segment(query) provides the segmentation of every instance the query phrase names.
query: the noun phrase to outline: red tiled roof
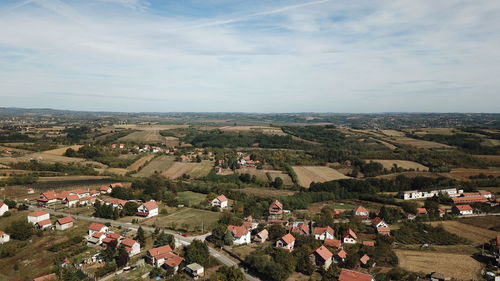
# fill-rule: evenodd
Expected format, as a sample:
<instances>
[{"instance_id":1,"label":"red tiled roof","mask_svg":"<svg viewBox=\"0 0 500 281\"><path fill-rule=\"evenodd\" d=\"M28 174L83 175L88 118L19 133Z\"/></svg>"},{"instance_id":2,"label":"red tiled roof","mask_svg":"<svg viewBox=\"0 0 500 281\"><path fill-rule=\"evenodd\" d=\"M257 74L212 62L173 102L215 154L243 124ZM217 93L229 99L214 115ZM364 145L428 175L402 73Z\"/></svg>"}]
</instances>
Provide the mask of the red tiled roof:
<instances>
[{"instance_id":1,"label":"red tiled roof","mask_svg":"<svg viewBox=\"0 0 500 281\"><path fill-rule=\"evenodd\" d=\"M345 250L340 250L336 255L341 258L344 259L347 257L347 252L343 251Z\"/></svg>"},{"instance_id":2,"label":"red tiled roof","mask_svg":"<svg viewBox=\"0 0 500 281\"><path fill-rule=\"evenodd\" d=\"M455 207L460 211L470 211L474 209L469 205L456 205Z\"/></svg>"},{"instance_id":3,"label":"red tiled roof","mask_svg":"<svg viewBox=\"0 0 500 281\"><path fill-rule=\"evenodd\" d=\"M224 196L226 195L220 195L217 197L215 198L217 199L221 202L227 201L228 199Z\"/></svg>"},{"instance_id":4,"label":"red tiled roof","mask_svg":"<svg viewBox=\"0 0 500 281\"><path fill-rule=\"evenodd\" d=\"M149 250L148 251L149 255L156 258L157 257L160 255L167 253L172 252L172 248L168 245L164 246L158 247L157 248L153 248Z\"/></svg>"},{"instance_id":5,"label":"red tiled roof","mask_svg":"<svg viewBox=\"0 0 500 281\"><path fill-rule=\"evenodd\" d=\"M374 247L375 245L375 241L364 241L361 243L365 246Z\"/></svg>"},{"instance_id":6,"label":"red tiled roof","mask_svg":"<svg viewBox=\"0 0 500 281\"><path fill-rule=\"evenodd\" d=\"M56 195L55 191L49 191L41 193L40 197L43 197L49 200L53 199L57 199L57 193Z\"/></svg>"},{"instance_id":7,"label":"red tiled roof","mask_svg":"<svg viewBox=\"0 0 500 281\"><path fill-rule=\"evenodd\" d=\"M283 209L283 207L282 203L278 200L274 200L271 204L269 208L272 209L270 208L274 208Z\"/></svg>"},{"instance_id":8,"label":"red tiled roof","mask_svg":"<svg viewBox=\"0 0 500 281\"><path fill-rule=\"evenodd\" d=\"M329 226L325 227L317 227L313 229L313 233L318 235L322 234L326 232L332 234L330 235L334 235L334 230Z\"/></svg>"},{"instance_id":9,"label":"red tiled roof","mask_svg":"<svg viewBox=\"0 0 500 281\"><path fill-rule=\"evenodd\" d=\"M388 227L377 227L377 233L384 234L389 234L390 232L390 228Z\"/></svg>"},{"instance_id":10,"label":"red tiled roof","mask_svg":"<svg viewBox=\"0 0 500 281\"><path fill-rule=\"evenodd\" d=\"M75 201L79 201L80 199L78 195L74 194L73 195L69 195L66 197L66 201L70 202Z\"/></svg>"},{"instance_id":11,"label":"red tiled roof","mask_svg":"<svg viewBox=\"0 0 500 281\"><path fill-rule=\"evenodd\" d=\"M228 225L228 229L232 234L235 238L239 238L245 235L249 232L247 228L243 226L240 226Z\"/></svg>"},{"instance_id":12,"label":"red tiled roof","mask_svg":"<svg viewBox=\"0 0 500 281\"><path fill-rule=\"evenodd\" d=\"M105 225L98 223L93 222L89 225L88 229L91 230L96 231L100 231L104 226L105 228Z\"/></svg>"},{"instance_id":13,"label":"red tiled roof","mask_svg":"<svg viewBox=\"0 0 500 281\"><path fill-rule=\"evenodd\" d=\"M293 242L294 240L295 242L295 237L291 234L289 233L285 235L280 239L282 240L287 244L289 244Z\"/></svg>"},{"instance_id":14,"label":"red tiled roof","mask_svg":"<svg viewBox=\"0 0 500 281\"><path fill-rule=\"evenodd\" d=\"M306 223L299 223L299 224L291 229L291 232L296 233L302 234L305 235L309 235L309 228Z\"/></svg>"},{"instance_id":15,"label":"red tiled roof","mask_svg":"<svg viewBox=\"0 0 500 281\"><path fill-rule=\"evenodd\" d=\"M120 243L126 246L127 247L133 247L134 244L137 243L136 241L130 238L126 238Z\"/></svg>"},{"instance_id":16,"label":"red tiled roof","mask_svg":"<svg viewBox=\"0 0 500 281\"><path fill-rule=\"evenodd\" d=\"M370 260L369 256L365 254L366 255L364 255L360 258L360 262L365 265L366 265L366 263Z\"/></svg>"},{"instance_id":17,"label":"red tiled roof","mask_svg":"<svg viewBox=\"0 0 500 281\"><path fill-rule=\"evenodd\" d=\"M341 241L336 239L325 239L324 243L326 246L340 248L341 244Z\"/></svg>"},{"instance_id":18,"label":"red tiled roof","mask_svg":"<svg viewBox=\"0 0 500 281\"><path fill-rule=\"evenodd\" d=\"M150 211L154 209L158 209L158 206L156 202L152 200L153 201L150 201L142 204L146 207L149 211Z\"/></svg>"},{"instance_id":19,"label":"red tiled roof","mask_svg":"<svg viewBox=\"0 0 500 281\"><path fill-rule=\"evenodd\" d=\"M116 233L109 233L108 235L107 233L107 238L110 238L116 240L122 237L120 234Z\"/></svg>"},{"instance_id":20,"label":"red tiled roof","mask_svg":"<svg viewBox=\"0 0 500 281\"><path fill-rule=\"evenodd\" d=\"M56 280L57 277L55 273L53 273L39 277L33 279L33 281L35 281Z\"/></svg>"},{"instance_id":21,"label":"red tiled roof","mask_svg":"<svg viewBox=\"0 0 500 281\"><path fill-rule=\"evenodd\" d=\"M3 207L1 206L6 205L2 202L0 202L0 207Z\"/></svg>"},{"instance_id":22,"label":"red tiled roof","mask_svg":"<svg viewBox=\"0 0 500 281\"><path fill-rule=\"evenodd\" d=\"M120 205L124 206L125 205L127 201L121 199L113 198L107 198L109 199L105 199L104 202L116 205Z\"/></svg>"},{"instance_id":23,"label":"red tiled roof","mask_svg":"<svg viewBox=\"0 0 500 281\"><path fill-rule=\"evenodd\" d=\"M174 254L175 255L173 255L165 260L165 264L166 264L170 267L175 267L180 265L184 259L181 257Z\"/></svg>"},{"instance_id":24,"label":"red tiled roof","mask_svg":"<svg viewBox=\"0 0 500 281\"><path fill-rule=\"evenodd\" d=\"M325 246L321 246L315 250L316 255L317 254L325 261L331 258L333 255Z\"/></svg>"},{"instance_id":25,"label":"red tiled roof","mask_svg":"<svg viewBox=\"0 0 500 281\"><path fill-rule=\"evenodd\" d=\"M356 213L368 213L368 210L362 206L357 206L359 207L356 207L353 211Z\"/></svg>"},{"instance_id":26,"label":"red tiled roof","mask_svg":"<svg viewBox=\"0 0 500 281\"><path fill-rule=\"evenodd\" d=\"M99 190L102 191L108 191L110 187L108 186L101 186Z\"/></svg>"},{"instance_id":27,"label":"red tiled roof","mask_svg":"<svg viewBox=\"0 0 500 281\"><path fill-rule=\"evenodd\" d=\"M96 238L100 238L101 236L106 235L104 233L100 232L96 232L92 234L92 237Z\"/></svg>"},{"instance_id":28,"label":"red tiled roof","mask_svg":"<svg viewBox=\"0 0 500 281\"><path fill-rule=\"evenodd\" d=\"M50 213L43 211L40 210L38 211L33 212L27 215L30 217L37 217L42 216Z\"/></svg>"},{"instance_id":29,"label":"red tiled roof","mask_svg":"<svg viewBox=\"0 0 500 281\"><path fill-rule=\"evenodd\" d=\"M355 239L357 239L357 235L356 234L353 230L349 228L346 232L345 230L343 237L351 237Z\"/></svg>"},{"instance_id":30,"label":"red tiled roof","mask_svg":"<svg viewBox=\"0 0 500 281\"><path fill-rule=\"evenodd\" d=\"M52 223L50 219L45 219L47 220L43 220L36 223L40 226L43 226L47 225L52 224Z\"/></svg>"},{"instance_id":31,"label":"red tiled roof","mask_svg":"<svg viewBox=\"0 0 500 281\"><path fill-rule=\"evenodd\" d=\"M121 183L114 183L109 185L111 186L109 187L114 188L119 187L123 187L123 184Z\"/></svg>"},{"instance_id":32,"label":"red tiled roof","mask_svg":"<svg viewBox=\"0 0 500 281\"><path fill-rule=\"evenodd\" d=\"M373 225L377 225L382 222L384 221L384 220L378 217L375 218L371 221Z\"/></svg>"},{"instance_id":33,"label":"red tiled roof","mask_svg":"<svg viewBox=\"0 0 500 281\"><path fill-rule=\"evenodd\" d=\"M464 203L483 202L487 202L488 200L484 196L480 195L474 195L476 196L458 197L452 197L452 199L453 203L457 204L460 203Z\"/></svg>"},{"instance_id":34,"label":"red tiled roof","mask_svg":"<svg viewBox=\"0 0 500 281\"><path fill-rule=\"evenodd\" d=\"M426 208L417 208L417 214L426 214L428 213Z\"/></svg>"},{"instance_id":35,"label":"red tiled roof","mask_svg":"<svg viewBox=\"0 0 500 281\"><path fill-rule=\"evenodd\" d=\"M0 236L4 235L5 233L2 231L0 231Z\"/></svg>"},{"instance_id":36,"label":"red tiled roof","mask_svg":"<svg viewBox=\"0 0 500 281\"><path fill-rule=\"evenodd\" d=\"M373 280L373 277L371 275L346 269L342 269L338 280L341 281L369 281Z\"/></svg>"},{"instance_id":37,"label":"red tiled roof","mask_svg":"<svg viewBox=\"0 0 500 281\"><path fill-rule=\"evenodd\" d=\"M61 225L73 222L73 218L70 216L62 218L61 218L57 220L57 224L58 223Z\"/></svg>"}]
</instances>

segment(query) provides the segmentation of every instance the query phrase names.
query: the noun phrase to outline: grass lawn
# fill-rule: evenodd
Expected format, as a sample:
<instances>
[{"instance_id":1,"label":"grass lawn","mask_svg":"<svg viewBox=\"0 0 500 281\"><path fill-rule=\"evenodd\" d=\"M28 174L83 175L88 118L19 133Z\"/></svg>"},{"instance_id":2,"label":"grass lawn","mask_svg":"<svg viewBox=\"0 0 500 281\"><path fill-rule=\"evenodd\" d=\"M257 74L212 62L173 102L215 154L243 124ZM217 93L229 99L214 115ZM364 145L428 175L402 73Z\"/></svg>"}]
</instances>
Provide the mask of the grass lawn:
<instances>
[{"instance_id":1,"label":"grass lawn","mask_svg":"<svg viewBox=\"0 0 500 281\"><path fill-rule=\"evenodd\" d=\"M173 212L166 215L161 215L149 219L144 221L143 224L158 227L172 228L178 230L183 229L181 230L194 231L201 230L202 225L204 231L210 230L215 224L221 215L222 213L190 208L184 207L186 208L180 208Z\"/></svg>"},{"instance_id":2,"label":"grass lawn","mask_svg":"<svg viewBox=\"0 0 500 281\"><path fill-rule=\"evenodd\" d=\"M184 191L186 192L180 192L177 194L177 198L181 204L188 206L194 206L206 200L206 196L205 194L188 191Z\"/></svg>"}]
</instances>

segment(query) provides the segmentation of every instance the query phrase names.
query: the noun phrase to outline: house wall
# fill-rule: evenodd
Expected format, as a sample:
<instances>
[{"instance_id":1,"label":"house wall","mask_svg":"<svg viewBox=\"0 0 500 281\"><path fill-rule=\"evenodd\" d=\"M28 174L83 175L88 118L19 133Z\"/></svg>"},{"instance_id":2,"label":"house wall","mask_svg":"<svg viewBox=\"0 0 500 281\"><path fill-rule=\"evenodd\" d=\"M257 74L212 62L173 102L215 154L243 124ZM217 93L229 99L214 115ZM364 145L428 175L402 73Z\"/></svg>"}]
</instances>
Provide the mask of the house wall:
<instances>
[{"instance_id":1,"label":"house wall","mask_svg":"<svg viewBox=\"0 0 500 281\"><path fill-rule=\"evenodd\" d=\"M29 216L27 217L28 221L29 222L33 224L35 224L40 221L46 220L50 218L50 214L46 214L41 216L35 217Z\"/></svg>"},{"instance_id":2,"label":"house wall","mask_svg":"<svg viewBox=\"0 0 500 281\"><path fill-rule=\"evenodd\" d=\"M3 204L1 208L0 206L0 216L3 216L5 212L7 212L9 209L7 205L5 204Z\"/></svg>"},{"instance_id":3,"label":"house wall","mask_svg":"<svg viewBox=\"0 0 500 281\"><path fill-rule=\"evenodd\" d=\"M344 237L343 239L343 243L351 244L355 244L356 243L356 239L349 237Z\"/></svg>"}]
</instances>

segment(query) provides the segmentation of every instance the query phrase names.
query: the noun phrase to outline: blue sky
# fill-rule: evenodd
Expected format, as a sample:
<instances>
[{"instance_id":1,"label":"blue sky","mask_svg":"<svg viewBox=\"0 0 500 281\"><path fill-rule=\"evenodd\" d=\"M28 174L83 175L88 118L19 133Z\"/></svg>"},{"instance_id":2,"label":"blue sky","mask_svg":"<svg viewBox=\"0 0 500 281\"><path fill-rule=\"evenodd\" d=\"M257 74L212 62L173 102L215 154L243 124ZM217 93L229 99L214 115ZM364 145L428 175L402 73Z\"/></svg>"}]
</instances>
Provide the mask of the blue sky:
<instances>
[{"instance_id":1,"label":"blue sky","mask_svg":"<svg viewBox=\"0 0 500 281\"><path fill-rule=\"evenodd\" d=\"M242 0L226 1L204 0L199 1L107 0L2 0L0 6L0 105L32 108L47 107L60 109L126 111L285 112L500 112L500 1L483 0L469 1L410 1L322 0L318 1Z\"/></svg>"}]
</instances>

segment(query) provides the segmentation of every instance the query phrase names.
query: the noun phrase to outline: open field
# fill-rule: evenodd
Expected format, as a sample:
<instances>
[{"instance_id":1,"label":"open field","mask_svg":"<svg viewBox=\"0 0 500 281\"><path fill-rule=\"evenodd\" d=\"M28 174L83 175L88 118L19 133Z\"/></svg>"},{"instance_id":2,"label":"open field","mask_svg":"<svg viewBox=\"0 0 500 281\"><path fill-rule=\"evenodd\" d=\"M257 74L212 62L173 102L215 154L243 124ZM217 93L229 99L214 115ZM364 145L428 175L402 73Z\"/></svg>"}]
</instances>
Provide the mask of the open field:
<instances>
[{"instance_id":1,"label":"open field","mask_svg":"<svg viewBox=\"0 0 500 281\"><path fill-rule=\"evenodd\" d=\"M152 176L155 172L158 173L162 173L166 170L171 166L173 165L175 159L171 156L162 155L154 159L145 166L137 173L132 176L143 177Z\"/></svg>"},{"instance_id":2,"label":"open field","mask_svg":"<svg viewBox=\"0 0 500 281\"><path fill-rule=\"evenodd\" d=\"M395 138L391 141L404 145L413 146L419 148L433 149L434 148L452 148L452 147L445 144L429 141L422 140L411 138L406 137L402 137L400 138Z\"/></svg>"},{"instance_id":3,"label":"open field","mask_svg":"<svg viewBox=\"0 0 500 281\"><path fill-rule=\"evenodd\" d=\"M409 171L405 172L397 173L382 175L376 176L376 178L393 179L397 177L399 175L404 175L404 176L412 178L421 176L426 177L436 178L441 177L436 173L429 172L415 171Z\"/></svg>"},{"instance_id":4,"label":"open field","mask_svg":"<svg viewBox=\"0 0 500 281\"><path fill-rule=\"evenodd\" d=\"M187 206L192 206L197 205L202 202L207 200L206 199L206 194L199 193L188 191L184 191L186 192L179 192L177 195L177 199L179 200L180 204L183 204Z\"/></svg>"},{"instance_id":5,"label":"open field","mask_svg":"<svg viewBox=\"0 0 500 281\"><path fill-rule=\"evenodd\" d=\"M293 185L293 182L290 176L286 173L282 171L276 170L271 170L251 168L240 168L242 169L237 169L236 172L240 174L245 174L247 173L251 175L255 175L259 181L264 182L269 182L267 175L268 172L273 182L276 177L280 177L283 181L283 185Z\"/></svg>"},{"instance_id":6,"label":"open field","mask_svg":"<svg viewBox=\"0 0 500 281\"><path fill-rule=\"evenodd\" d=\"M292 166L293 169L297 175L299 180L299 184L304 187L309 187L312 182L324 182L334 180L342 179L346 179L350 178L337 171L334 169L324 166Z\"/></svg>"},{"instance_id":7,"label":"open field","mask_svg":"<svg viewBox=\"0 0 500 281\"><path fill-rule=\"evenodd\" d=\"M477 227L469 224L465 224L458 221L444 221L442 222L430 222L434 226L443 225L444 229L452 233L469 240L475 245L480 245L488 242L495 237L500 234L500 232L493 231L482 228Z\"/></svg>"},{"instance_id":8,"label":"open field","mask_svg":"<svg viewBox=\"0 0 500 281\"><path fill-rule=\"evenodd\" d=\"M439 173L439 175L450 178L458 180L466 181L470 181L469 177L481 174L488 175L496 176L500 176L500 169L473 169L459 168L457 169L453 169L449 172L445 173Z\"/></svg>"},{"instance_id":9,"label":"open field","mask_svg":"<svg viewBox=\"0 0 500 281\"><path fill-rule=\"evenodd\" d=\"M471 155L474 157L478 159L485 160L497 163L500 163L500 155Z\"/></svg>"},{"instance_id":10,"label":"open field","mask_svg":"<svg viewBox=\"0 0 500 281\"><path fill-rule=\"evenodd\" d=\"M419 128L417 129L403 129L403 131L417 135L422 136L422 135L431 134L447 135L451 135L459 133L464 133L460 130L455 128Z\"/></svg>"},{"instance_id":11,"label":"open field","mask_svg":"<svg viewBox=\"0 0 500 281\"><path fill-rule=\"evenodd\" d=\"M210 161L203 161L200 163L195 163L175 162L166 170L161 174L164 176L171 179L175 179L180 177L184 174L190 175L190 177L195 178L206 176L210 171L213 167L213 163Z\"/></svg>"},{"instance_id":12,"label":"open field","mask_svg":"<svg viewBox=\"0 0 500 281\"><path fill-rule=\"evenodd\" d=\"M432 251L400 250L396 249L395 252L399 259L400 267L407 270L417 272L422 272L426 274L429 274L433 272L440 272L448 276L454 277L459 280L479 280L480 272L482 267L481 264L469 255L463 254L444 253Z\"/></svg>"},{"instance_id":13,"label":"open field","mask_svg":"<svg viewBox=\"0 0 500 281\"><path fill-rule=\"evenodd\" d=\"M282 131L281 128L274 127L258 126L223 126L225 127L220 127L219 130L227 132L256 132L265 134L276 135L288 135Z\"/></svg>"},{"instance_id":14,"label":"open field","mask_svg":"<svg viewBox=\"0 0 500 281\"><path fill-rule=\"evenodd\" d=\"M329 207L335 210L347 211L348 210L353 210L356 206L352 204L333 201L329 200L329 201L318 202L310 204L308 210L310 212L315 214L320 213L323 208L325 207Z\"/></svg>"},{"instance_id":15,"label":"open field","mask_svg":"<svg viewBox=\"0 0 500 281\"><path fill-rule=\"evenodd\" d=\"M416 162L404 160L388 160L370 159L366 159L365 162L371 162L369 161L376 162L382 164L384 168L390 170L393 166L395 164L399 167L405 169L412 169L422 171L429 171L428 167Z\"/></svg>"},{"instance_id":16,"label":"open field","mask_svg":"<svg viewBox=\"0 0 500 281\"><path fill-rule=\"evenodd\" d=\"M147 154L149 155L146 155L137 160L133 163L127 167L127 170L132 171L136 171L147 162L154 158L155 155L151 154Z\"/></svg>"},{"instance_id":17,"label":"open field","mask_svg":"<svg viewBox=\"0 0 500 281\"><path fill-rule=\"evenodd\" d=\"M288 196L297 193L297 191L279 189L263 188L245 188L241 189L238 189L239 192L243 192L243 193L260 197L271 197Z\"/></svg>"},{"instance_id":18,"label":"open field","mask_svg":"<svg viewBox=\"0 0 500 281\"><path fill-rule=\"evenodd\" d=\"M394 130L380 130L381 133L387 136L392 137L404 137L405 135L405 133L400 131Z\"/></svg>"},{"instance_id":19,"label":"open field","mask_svg":"<svg viewBox=\"0 0 500 281\"><path fill-rule=\"evenodd\" d=\"M33 153L18 157L0 157L0 163L5 165L9 165L11 163L24 162L28 162L31 160L37 160L42 162L51 163L58 163L56 162L65 163L79 163L84 165L89 164L102 168L108 167L101 163L94 161L87 160L82 158L76 158L50 154L44 153Z\"/></svg>"},{"instance_id":20,"label":"open field","mask_svg":"<svg viewBox=\"0 0 500 281\"><path fill-rule=\"evenodd\" d=\"M171 129L186 128L190 126L188 125L175 124L167 125L146 125L130 124L128 125L116 125L113 127L117 128L130 129L135 130L150 131L171 130Z\"/></svg>"},{"instance_id":21,"label":"open field","mask_svg":"<svg viewBox=\"0 0 500 281\"><path fill-rule=\"evenodd\" d=\"M458 221L461 223L474 226L476 227L494 231L499 231L500 229L500 216L485 216L483 217L476 217L462 218Z\"/></svg>"},{"instance_id":22,"label":"open field","mask_svg":"<svg viewBox=\"0 0 500 281\"><path fill-rule=\"evenodd\" d=\"M95 169L100 173L107 173L124 176L125 175L129 172L130 172L128 169L124 168L102 168L98 169Z\"/></svg>"},{"instance_id":23,"label":"open field","mask_svg":"<svg viewBox=\"0 0 500 281\"><path fill-rule=\"evenodd\" d=\"M384 141L380 139L371 137L370 139L371 139L385 146L391 150L394 150L398 147L386 141Z\"/></svg>"},{"instance_id":24,"label":"open field","mask_svg":"<svg viewBox=\"0 0 500 281\"><path fill-rule=\"evenodd\" d=\"M117 141L120 142L127 142L146 143L161 143L165 142L165 137L164 137L160 135L158 130L145 130L143 131L136 131L118 139Z\"/></svg>"},{"instance_id":25,"label":"open field","mask_svg":"<svg viewBox=\"0 0 500 281\"><path fill-rule=\"evenodd\" d=\"M75 151L79 151L77 150L83 146L81 145L71 145L73 146L68 146L59 148L46 151L45 151L42 153L49 154L63 156L67 149L71 148L75 150Z\"/></svg>"},{"instance_id":26,"label":"open field","mask_svg":"<svg viewBox=\"0 0 500 281\"><path fill-rule=\"evenodd\" d=\"M201 228L202 224L205 230L210 229L214 226L217 221L222 214L223 213L217 212L213 212L205 210L195 209L184 207L186 208L181 208L167 215L160 215L144 221L144 225L154 225L157 227L172 227L174 223L178 229L180 227L185 228L181 225L186 224L188 229L185 230L191 231L195 228Z\"/></svg>"}]
</instances>

